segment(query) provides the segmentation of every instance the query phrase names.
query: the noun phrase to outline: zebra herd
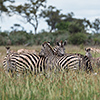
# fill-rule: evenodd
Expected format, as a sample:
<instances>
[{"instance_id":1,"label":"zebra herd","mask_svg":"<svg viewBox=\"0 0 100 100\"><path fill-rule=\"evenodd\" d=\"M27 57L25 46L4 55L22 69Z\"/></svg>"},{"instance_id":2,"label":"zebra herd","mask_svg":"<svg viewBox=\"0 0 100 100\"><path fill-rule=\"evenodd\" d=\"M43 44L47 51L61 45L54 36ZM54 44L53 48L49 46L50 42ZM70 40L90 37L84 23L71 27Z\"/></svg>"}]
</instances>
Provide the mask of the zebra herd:
<instances>
[{"instance_id":1,"label":"zebra herd","mask_svg":"<svg viewBox=\"0 0 100 100\"><path fill-rule=\"evenodd\" d=\"M54 47L54 50L51 46L50 43L46 42L43 43L41 49L40 53L39 54L31 53L22 53L18 54L17 52L12 52L10 51L10 47L5 48L7 49L7 54L5 58L4 59L3 63L3 67L6 73L11 72L12 74L12 75L17 73L18 74L23 74L28 72L32 74L33 75L39 73L47 73L54 69L55 71L58 70L63 70L61 69L68 70L82 70L82 69L86 71L88 74L88 72L92 72L93 70L90 59L88 57L81 54L71 54L71 53L69 54L65 53L65 49L64 47L66 44L66 42L64 42L60 41L62 42L57 42L57 46Z\"/></svg>"}]
</instances>

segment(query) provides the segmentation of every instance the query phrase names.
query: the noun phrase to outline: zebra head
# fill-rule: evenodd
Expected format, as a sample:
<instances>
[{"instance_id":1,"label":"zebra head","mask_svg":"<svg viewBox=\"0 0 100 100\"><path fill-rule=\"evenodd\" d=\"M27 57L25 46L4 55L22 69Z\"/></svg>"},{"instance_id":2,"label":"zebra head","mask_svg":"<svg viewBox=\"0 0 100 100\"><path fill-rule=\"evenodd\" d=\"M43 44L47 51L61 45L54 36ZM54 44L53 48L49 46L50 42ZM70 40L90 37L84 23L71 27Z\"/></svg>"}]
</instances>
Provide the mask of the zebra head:
<instances>
[{"instance_id":1,"label":"zebra head","mask_svg":"<svg viewBox=\"0 0 100 100\"><path fill-rule=\"evenodd\" d=\"M90 60L92 57L92 55L90 51L92 50L89 48L85 48L86 53L85 56L87 56Z\"/></svg>"},{"instance_id":2,"label":"zebra head","mask_svg":"<svg viewBox=\"0 0 100 100\"><path fill-rule=\"evenodd\" d=\"M54 52L51 46L50 47L50 43L46 42L45 41L42 45L41 52L40 50L39 56L46 57L49 55L53 55L54 53Z\"/></svg>"},{"instance_id":3,"label":"zebra head","mask_svg":"<svg viewBox=\"0 0 100 100\"><path fill-rule=\"evenodd\" d=\"M53 50L54 50L55 53L59 56L64 56L65 52L65 47L64 46L68 43L66 41L62 42L61 40L60 42L56 42L56 45Z\"/></svg>"},{"instance_id":4,"label":"zebra head","mask_svg":"<svg viewBox=\"0 0 100 100\"><path fill-rule=\"evenodd\" d=\"M5 47L7 51L7 54L11 53L10 52L10 47Z\"/></svg>"}]
</instances>

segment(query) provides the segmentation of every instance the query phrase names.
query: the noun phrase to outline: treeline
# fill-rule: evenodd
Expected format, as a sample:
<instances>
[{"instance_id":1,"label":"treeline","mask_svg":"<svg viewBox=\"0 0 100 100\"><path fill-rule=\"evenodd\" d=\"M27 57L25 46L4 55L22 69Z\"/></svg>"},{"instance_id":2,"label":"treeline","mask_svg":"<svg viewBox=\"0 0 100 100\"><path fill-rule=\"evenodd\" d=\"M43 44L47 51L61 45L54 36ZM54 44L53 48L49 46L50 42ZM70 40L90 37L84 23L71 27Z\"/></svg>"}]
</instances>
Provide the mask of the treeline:
<instances>
[{"instance_id":1,"label":"treeline","mask_svg":"<svg viewBox=\"0 0 100 100\"><path fill-rule=\"evenodd\" d=\"M53 33L46 32L42 32L38 34L28 33L25 31L13 31L9 33L10 32L0 32L0 45L24 45L28 46L35 45L40 45L44 42L46 41L50 41L53 46L56 42L56 41L60 41L60 40L64 41L67 40L68 44L81 45L99 45L100 43L100 34L92 34L94 35L87 33L83 33L79 32L74 34L70 34L68 31L64 31L63 29L63 31L59 30L60 31L52 32Z\"/></svg>"}]
</instances>

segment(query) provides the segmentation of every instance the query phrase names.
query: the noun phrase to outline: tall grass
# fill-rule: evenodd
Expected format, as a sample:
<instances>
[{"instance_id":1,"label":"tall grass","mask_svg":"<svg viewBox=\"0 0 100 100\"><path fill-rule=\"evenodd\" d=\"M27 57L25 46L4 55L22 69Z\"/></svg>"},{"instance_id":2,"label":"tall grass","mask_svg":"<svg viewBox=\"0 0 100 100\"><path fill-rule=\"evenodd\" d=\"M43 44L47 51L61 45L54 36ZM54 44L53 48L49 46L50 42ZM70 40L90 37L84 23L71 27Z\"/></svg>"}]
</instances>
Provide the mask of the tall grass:
<instances>
[{"instance_id":1,"label":"tall grass","mask_svg":"<svg viewBox=\"0 0 100 100\"><path fill-rule=\"evenodd\" d=\"M1 75L0 82L0 92L1 90L0 96L1 100L99 100L100 98L100 75L97 75L97 76L90 74L92 75L87 74L84 72L77 73L75 72L70 71L69 73L60 72L55 74L54 73L49 77L48 78L42 75L41 77L40 75L34 76L27 76L13 77L13 78L6 76L4 72L1 72L0 77Z\"/></svg>"},{"instance_id":2,"label":"tall grass","mask_svg":"<svg viewBox=\"0 0 100 100\"><path fill-rule=\"evenodd\" d=\"M78 72L72 71L70 71L67 73L63 71L61 72L55 73L51 72L53 73L48 77L43 75L37 75L32 76L28 75L22 76L24 75L11 77L4 72L2 66L0 66L0 100L100 100L100 69L94 68L95 72L99 72L98 73L97 75L92 74L88 74L83 71ZM6 54L2 53L5 51L1 51L3 57ZM84 53L83 50L79 50L83 53ZM78 49L73 49L77 51ZM74 50L73 52L75 52ZM68 50L69 52L69 49Z\"/></svg>"}]
</instances>

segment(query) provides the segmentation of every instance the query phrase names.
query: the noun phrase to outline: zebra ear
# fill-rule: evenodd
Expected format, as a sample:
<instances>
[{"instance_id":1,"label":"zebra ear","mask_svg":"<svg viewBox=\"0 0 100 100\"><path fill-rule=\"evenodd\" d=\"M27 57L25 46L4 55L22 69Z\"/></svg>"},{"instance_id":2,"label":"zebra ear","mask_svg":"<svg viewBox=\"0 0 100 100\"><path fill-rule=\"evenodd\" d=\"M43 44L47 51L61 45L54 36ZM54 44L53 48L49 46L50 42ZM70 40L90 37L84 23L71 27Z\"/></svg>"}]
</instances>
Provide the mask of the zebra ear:
<instances>
[{"instance_id":1,"label":"zebra ear","mask_svg":"<svg viewBox=\"0 0 100 100\"><path fill-rule=\"evenodd\" d=\"M63 45L65 46L67 43L67 41L64 41Z\"/></svg>"},{"instance_id":2,"label":"zebra ear","mask_svg":"<svg viewBox=\"0 0 100 100\"><path fill-rule=\"evenodd\" d=\"M9 47L4 47L8 50L11 48Z\"/></svg>"},{"instance_id":3,"label":"zebra ear","mask_svg":"<svg viewBox=\"0 0 100 100\"><path fill-rule=\"evenodd\" d=\"M59 42L57 40L56 44L59 46L60 46Z\"/></svg>"},{"instance_id":4,"label":"zebra ear","mask_svg":"<svg viewBox=\"0 0 100 100\"><path fill-rule=\"evenodd\" d=\"M44 47L44 43L43 42L42 47Z\"/></svg>"},{"instance_id":5,"label":"zebra ear","mask_svg":"<svg viewBox=\"0 0 100 100\"><path fill-rule=\"evenodd\" d=\"M47 45L50 45L50 41L46 42L49 44Z\"/></svg>"}]
</instances>

